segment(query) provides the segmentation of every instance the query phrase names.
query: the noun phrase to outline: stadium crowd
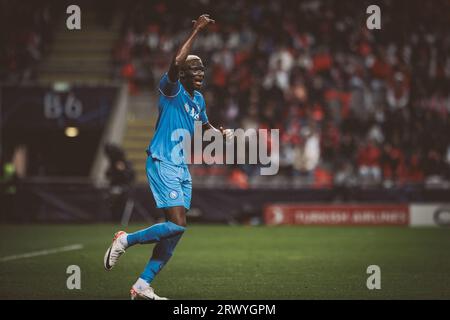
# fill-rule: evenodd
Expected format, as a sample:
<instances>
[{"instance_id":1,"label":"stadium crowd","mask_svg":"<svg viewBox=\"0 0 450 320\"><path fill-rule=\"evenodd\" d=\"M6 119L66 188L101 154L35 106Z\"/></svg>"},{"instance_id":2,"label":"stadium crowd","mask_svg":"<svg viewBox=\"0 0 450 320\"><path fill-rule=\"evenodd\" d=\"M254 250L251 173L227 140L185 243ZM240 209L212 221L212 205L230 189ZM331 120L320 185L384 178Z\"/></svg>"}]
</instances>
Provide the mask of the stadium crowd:
<instances>
[{"instance_id":1,"label":"stadium crowd","mask_svg":"<svg viewBox=\"0 0 450 320\"><path fill-rule=\"evenodd\" d=\"M129 2L112 1L115 10L124 13L122 34L112 53L116 78L123 78L129 81L132 93L149 84L155 86L167 67L177 46L190 30L192 19L207 11L217 21L208 31L201 34L195 43L193 51L202 58L206 67L206 85L203 91L208 107L211 123L231 128L280 128L280 157L281 173L286 176L298 176L317 185L387 182L414 183L450 180L450 36L448 15L450 4L446 0L424 1L378 1L381 11L381 30L368 30L366 25L368 1L351 0L265 1L249 1L203 0L186 2L182 11L177 1L150 0ZM22 14L21 28L3 35L1 79L33 79L33 68L45 52L51 36L51 6L19 5L15 6ZM241 166L234 176L244 178L257 174L253 166ZM3 19L3 29L8 30L7 19Z\"/></svg>"},{"instance_id":2,"label":"stadium crowd","mask_svg":"<svg viewBox=\"0 0 450 320\"><path fill-rule=\"evenodd\" d=\"M186 4L186 11L171 10L171 5L160 1L141 3L130 10L123 29L123 36L114 53L115 62L121 67L121 74L138 86L152 81L155 85L169 62L178 43L189 31L190 19L198 15L200 9L207 10L218 21L196 41L194 52L202 57L207 67L205 96L211 121L232 128L279 128L281 139L280 162L283 173L301 176L318 184L349 184L359 181L370 183L393 181L398 183L448 180L450 176L450 35L448 27L449 3L444 1L421 2L417 1L384 1L381 5L382 30L368 30L366 24L368 3L357 1L317 1L237 2L231 6L228 1L218 0L209 8L210 1L201 1L202 6ZM247 175L255 171L246 170Z\"/></svg>"},{"instance_id":3,"label":"stadium crowd","mask_svg":"<svg viewBox=\"0 0 450 320\"><path fill-rule=\"evenodd\" d=\"M20 2L9 0L0 2L0 36L1 45L0 48L0 81L11 83L23 83L35 80L36 74L36 67L43 57L48 51L52 39L55 22L54 20L56 7L49 0L36 2Z\"/></svg>"}]
</instances>

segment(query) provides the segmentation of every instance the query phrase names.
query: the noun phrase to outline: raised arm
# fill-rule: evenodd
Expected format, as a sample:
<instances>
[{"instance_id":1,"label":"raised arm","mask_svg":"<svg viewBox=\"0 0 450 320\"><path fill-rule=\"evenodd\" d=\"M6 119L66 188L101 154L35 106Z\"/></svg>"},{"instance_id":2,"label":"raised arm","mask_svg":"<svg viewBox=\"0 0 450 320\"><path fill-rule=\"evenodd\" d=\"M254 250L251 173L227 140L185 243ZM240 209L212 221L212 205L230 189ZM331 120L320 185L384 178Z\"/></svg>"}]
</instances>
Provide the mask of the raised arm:
<instances>
[{"instance_id":1,"label":"raised arm","mask_svg":"<svg viewBox=\"0 0 450 320\"><path fill-rule=\"evenodd\" d=\"M181 65L184 63L191 50L192 45L197 34L210 23L214 23L215 21L209 18L209 14L202 14L197 20L193 20L194 25L192 31L188 37L180 47L172 60L168 73L168 77L171 82L176 82L179 78L179 73Z\"/></svg>"}]
</instances>

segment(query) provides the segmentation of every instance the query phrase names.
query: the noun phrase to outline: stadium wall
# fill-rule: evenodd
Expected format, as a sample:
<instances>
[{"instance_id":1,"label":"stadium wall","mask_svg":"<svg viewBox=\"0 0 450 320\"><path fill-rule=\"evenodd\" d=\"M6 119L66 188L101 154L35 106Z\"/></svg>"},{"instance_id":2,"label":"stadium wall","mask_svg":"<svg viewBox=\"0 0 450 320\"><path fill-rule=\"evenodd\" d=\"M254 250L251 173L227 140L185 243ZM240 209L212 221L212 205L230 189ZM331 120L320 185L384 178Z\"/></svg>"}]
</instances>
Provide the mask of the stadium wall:
<instances>
[{"instance_id":1,"label":"stadium wall","mask_svg":"<svg viewBox=\"0 0 450 320\"><path fill-rule=\"evenodd\" d=\"M445 190L419 190L415 192L405 193L403 189L386 192L382 189L352 189L353 198L346 202L339 200L339 193L334 189L292 189L288 190L250 189L245 190L235 189L196 189L194 191L191 208L188 214L190 223L262 224L277 225L285 224L300 225L385 225L408 226L450 226L450 204ZM1 195L1 222L53 222L57 223L74 222L88 223L99 222L123 223L123 217L112 213L111 207L113 200L107 188L98 188L86 181L61 182L23 181L19 184L15 195ZM163 217L161 210L155 208L154 200L146 185L134 187L128 195L128 199L123 199L123 212L129 211L124 223L134 222L144 222L152 223Z\"/></svg>"}]
</instances>

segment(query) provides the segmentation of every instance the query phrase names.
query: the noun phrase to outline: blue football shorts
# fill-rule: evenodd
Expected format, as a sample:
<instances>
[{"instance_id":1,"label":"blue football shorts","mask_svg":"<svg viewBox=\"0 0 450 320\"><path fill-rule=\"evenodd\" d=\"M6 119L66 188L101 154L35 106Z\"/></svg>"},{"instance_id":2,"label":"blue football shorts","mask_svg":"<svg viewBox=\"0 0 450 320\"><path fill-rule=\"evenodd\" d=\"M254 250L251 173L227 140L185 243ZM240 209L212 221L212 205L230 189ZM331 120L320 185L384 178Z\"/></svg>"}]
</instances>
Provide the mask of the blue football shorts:
<instances>
[{"instance_id":1,"label":"blue football shorts","mask_svg":"<svg viewBox=\"0 0 450 320\"><path fill-rule=\"evenodd\" d=\"M192 194L192 179L187 166L183 167L174 165L149 156L148 156L146 164L146 171L149 184L157 206L157 208L165 208L177 206L184 206L188 211L190 207Z\"/></svg>"}]
</instances>

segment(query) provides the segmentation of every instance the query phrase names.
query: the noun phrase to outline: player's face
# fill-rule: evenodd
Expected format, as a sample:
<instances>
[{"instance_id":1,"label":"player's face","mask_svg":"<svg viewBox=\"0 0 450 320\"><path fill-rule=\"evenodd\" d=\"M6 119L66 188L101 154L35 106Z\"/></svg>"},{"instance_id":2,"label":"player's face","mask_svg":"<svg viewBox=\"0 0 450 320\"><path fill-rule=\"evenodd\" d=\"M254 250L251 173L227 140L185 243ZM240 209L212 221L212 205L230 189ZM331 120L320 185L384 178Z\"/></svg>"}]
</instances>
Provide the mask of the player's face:
<instances>
[{"instance_id":1,"label":"player's face","mask_svg":"<svg viewBox=\"0 0 450 320\"><path fill-rule=\"evenodd\" d=\"M201 89L204 78L204 71L205 69L203 64L201 60L199 59L195 59L197 60L192 60L187 63L187 67L185 73L187 82L191 85L193 89L197 90Z\"/></svg>"}]
</instances>

